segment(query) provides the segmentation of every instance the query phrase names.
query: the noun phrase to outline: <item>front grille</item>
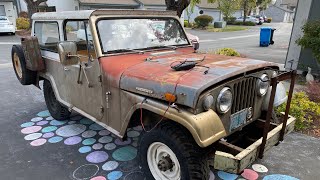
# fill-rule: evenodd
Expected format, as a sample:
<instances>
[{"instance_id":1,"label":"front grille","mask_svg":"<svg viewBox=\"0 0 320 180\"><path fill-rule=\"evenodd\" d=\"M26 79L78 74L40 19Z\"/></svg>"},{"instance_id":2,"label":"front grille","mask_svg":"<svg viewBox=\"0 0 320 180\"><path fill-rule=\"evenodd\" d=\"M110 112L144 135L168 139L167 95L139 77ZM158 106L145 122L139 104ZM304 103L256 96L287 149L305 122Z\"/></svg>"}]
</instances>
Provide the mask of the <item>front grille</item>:
<instances>
[{"instance_id":1,"label":"front grille","mask_svg":"<svg viewBox=\"0 0 320 180\"><path fill-rule=\"evenodd\" d=\"M233 114L239 111L250 107L254 107L254 103L256 94L256 79L252 78L247 78L243 79L238 82L234 84L234 93L233 104L231 109L231 113Z\"/></svg>"}]
</instances>

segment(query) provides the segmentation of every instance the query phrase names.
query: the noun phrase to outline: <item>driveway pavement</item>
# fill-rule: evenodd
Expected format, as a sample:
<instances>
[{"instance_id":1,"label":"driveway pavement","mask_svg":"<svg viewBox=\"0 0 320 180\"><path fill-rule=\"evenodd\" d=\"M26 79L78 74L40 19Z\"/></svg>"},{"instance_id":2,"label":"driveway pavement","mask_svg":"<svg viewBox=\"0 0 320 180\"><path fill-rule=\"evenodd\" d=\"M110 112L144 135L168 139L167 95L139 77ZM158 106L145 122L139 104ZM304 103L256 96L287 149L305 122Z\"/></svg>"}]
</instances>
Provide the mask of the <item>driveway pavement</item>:
<instances>
[{"instance_id":1,"label":"driveway pavement","mask_svg":"<svg viewBox=\"0 0 320 180\"><path fill-rule=\"evenodd\" d=\"M135 179L140 180L145 178L138 165L136 146L141 129L137 127L129 130L129 141L122 142L93 122L75 114L67 121L59 122L52 119L46 110L42 91L33 86L21 86L16 78L10 63L10 51L12 42L18 41L17 37L0 36L0 95L1 99L0 112L0 154L1 163L0 168L1 179L26 180L41 179L54 180L75 179L79 180L90 179L98 180L111 179ZM256 176L260 179L299 179L314 180L320 178L320 140L293 132L278 146L272 149L266 154L264 159L255 162L259 168L254 172L250 166L246 172L246 178ZM241 176L213 171L210 179L240 179Z\"/></svg>"},{"instance_id":2,"label":"driveway pavement","mask_svg":"<svg viewBox=\"0 0 320 180\"><path fill-rule=\"evenodd\" d=\"M265 24L261 26L249 27L249 30L232 32L209 32L202 30L193 30L189 29L188 32L199 37L200 39L200 49L205 50L214 51L220 48L224 48L226 47L235 49L245 56L250 58L268 61L284 64L286 57L290 38L292 29L292 23L272 23L268 24ZM260 28L266 26L278 29L275 31L274 38L275 44L268 47L259 47Z\"/></svg>"}]
</instances>

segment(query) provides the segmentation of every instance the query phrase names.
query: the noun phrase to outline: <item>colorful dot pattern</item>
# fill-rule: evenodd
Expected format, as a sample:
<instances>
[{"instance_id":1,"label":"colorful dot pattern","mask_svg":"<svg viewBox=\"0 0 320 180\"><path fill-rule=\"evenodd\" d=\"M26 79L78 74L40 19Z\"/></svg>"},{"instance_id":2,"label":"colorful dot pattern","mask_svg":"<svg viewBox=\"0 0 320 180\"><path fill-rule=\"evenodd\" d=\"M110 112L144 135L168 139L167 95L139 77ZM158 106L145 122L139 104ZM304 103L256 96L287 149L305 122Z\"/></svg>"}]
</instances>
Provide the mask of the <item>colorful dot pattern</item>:
<instances>
[{"instance_id":1,"label":"colorful dot pattern","mask_svg":"<svg viewBox=\"0 0 320 180\"><path fill-rule=\"evenodd\" d=\"M123 141L112 134L101 126L88 119L78 115L74 116L67 120L63 121L59 121L50 116L50 113L46 110L38 113L36 117L32 118L29 122L25 122L20 125L21 132L24 136L24 139L29 142L30 145L35 147L39 146L62 143L63 145L70 146L76 146L76 151L73 153L79 153L79 157L84 158L88 164L81 165L80 167L76 167L72 175L74 179L107 180L128 179L145 179L144 174L140 171L137 156L138 139L142 130L142 126L139 126L128 129L127 135L127 139ZM221 171L215 172L210 170L210 180L219 179L225 180L240 179L244 179L253 180L257 179L270 180L297 180L297 178L280 174L266 175L268 168L260 164L254 164L251 169L245 169L241 175L232 174Z\"/></svg>"}]
</instances>

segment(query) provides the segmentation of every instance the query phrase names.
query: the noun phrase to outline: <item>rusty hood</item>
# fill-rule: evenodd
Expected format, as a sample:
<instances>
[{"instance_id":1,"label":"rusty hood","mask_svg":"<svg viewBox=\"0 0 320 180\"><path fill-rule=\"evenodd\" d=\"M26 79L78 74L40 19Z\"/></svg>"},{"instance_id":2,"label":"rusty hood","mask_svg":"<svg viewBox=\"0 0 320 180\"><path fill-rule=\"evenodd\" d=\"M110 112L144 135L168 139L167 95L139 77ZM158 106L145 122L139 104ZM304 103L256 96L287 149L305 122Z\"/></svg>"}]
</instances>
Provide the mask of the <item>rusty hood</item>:
<instances>
[{"instance_id":1,"label":"rusty hood","mask_svg":"<svg viewBox=\"0 0 320 180\"><path fill-rule=\"evenodd\" d=\"M178 51L155 53L148 53L141 55L135 54L110 57L101 60L103 70L111 83L109 85L116 87L118 86L121 89L159 99L165 99L164 94L169 93L175 94L177 97L177 103L190 107L195 108L197 100L202 92L208 88L224 80L248 71L270 66L276 66L272 63L258 60L209 54L199 54L193 53L191 49L177 50ZM186 60L192 61L204 59L205 57L205 60L199 64L206 67L198 66L190 70L184 71L176 71L172 69L170 64ZM203 73L208 70L207 74Z\"/></svg>"}]
</instances>

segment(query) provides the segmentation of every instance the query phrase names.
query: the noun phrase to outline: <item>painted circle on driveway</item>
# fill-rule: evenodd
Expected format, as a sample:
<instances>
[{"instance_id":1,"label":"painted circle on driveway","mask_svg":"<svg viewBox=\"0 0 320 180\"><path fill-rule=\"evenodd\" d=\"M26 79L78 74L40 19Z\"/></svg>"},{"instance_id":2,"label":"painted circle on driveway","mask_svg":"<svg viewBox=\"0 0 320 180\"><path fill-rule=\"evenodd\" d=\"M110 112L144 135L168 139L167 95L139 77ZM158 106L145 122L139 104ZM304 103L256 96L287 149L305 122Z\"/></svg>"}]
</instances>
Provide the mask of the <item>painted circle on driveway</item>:
<instances>
[{"instance_id":1,"label":"painted circle on driveway","mask_svg":"<svg viewBox=\"0 0 320 180\"><path fill-rule=\"evenodd\" d=\"M104 130L99 131L99 135L104 136L112 134L108 131L109 130L104 129Z\"/></svg>"},{"instance_id":2,"label":"painted circle on driveway","mask_svg":"<svg viewBox=\"0 0 320 180\"><path fill-rule=\"evenodd\" d=\"M87 139L83 140L82 144L85 145L91 145L95 143L96 141L96 139L92 138Z\"/></svg>"},{"instance_id":3,"label":"painted circle on driveway","mask_svg":"<svg viewBox=\"0 0 320 180\"><path fill-rule=\"evenodd\" d=\"M90 124L89 129L97 131L103 130L105 128L96 123L95 123L91 125Z\"/></svg>"},{"instance_id":4,"label":"painted circle on driveway","mask_svg":"<svg viewBox=\"0 0 320 180\"><path fill-rule=\"evenodd\" d=\"M73 175L72 173L74 179L79 180L85 180L89 179L93 177L97 174L99 170L99 166L98 166L94 164L85 164L81 166L76 169L73 173Z\"/></svg>"},{"instance_id":5,"label":"painted circle on driveway","mask_svg":"<svg viewBox=\"0 0 320 180\"><path fill-rule=\"evenodd\" d=\"M114 172L110 172L107 176L109 180L116 180L121 178L123 174L123 172L119 171L112 171Z\"/></svg>"},{"instance_id":6,"label":"painted circle on driveway","mask_svg":"<svg viewBox=\"0 0 320 180\"><path fill-rule=\"evenodd\" d=\"M56 130L58 128L55 126L48 126L42 129L43 134L44 133L46 133L51 132Z\"/></svg>"},{"instance_id":7,"label":"painted circle on driveway","mask_svg":"<svg viewBox=\"0 0 320 180\"><path fill-rule=\"evenodd\" d=\"M35 124L42 126L48 124L48 121L40 121Z\"/></svg>"},{"instance_id":8,"label":"painted circle on driveway","mask_svg":"<svg viewBox=\"0 0 320 180\"><path fill-rule=\"evenodd\" d=\"M264 165L258 164L253 164L252 167L253 170L259 173L264 173L268 172L268 170Z\"/></svg>"},{"instance_id":9,"label":"painted circle on driveway","mask_svg":"<svg viewBox=\"0 0 320 180\"><path fill-rule=\"evenodd\" d=\"M29 127L34 125L36 123L32 122L27 122L20 125L23 129L24 128Z\"/></svg>"},{"instance_id":10,"label":"painted circle on driveway","mask_svg":"<svg viewBox=\"0 0 320 180\"><path fill-rule=\"evenodd\" d=\"M103 144L99 143L95 144L91 147L95 150L99 150L103 148Z\"/></svg>"},{"instance_id":11,"label":"painted circle on driveway","mask_svg":"<svg viewBox=\"0 0 320 180\"><path fill-rule=\"evenodd\" d=\"M82 137L86 138L90 138L95 136L97 133L98 132L91 130L87 130L89 131L86 131L82 133Z\"/></svg>"},{"instance_id":12,"label":"painted circle on driveway","mask_svg":"<svg viewBox=\"0 0 320 180\"><path fill-rule=\"evenodd\" d=\"M74 145L80 143L82 140L82 138L78 136L73 136L75 137L70 137L66 139L65 138L64 144L69 145Z\"/></svg>"},{"instance_id":13,"label":"painted circle on driveway","mask_svg":"<svg viewBox=\"0 0 320 180\"><path fill-rule=\"evenodd\" d=\"M121 148L120 148L114 151L112 155L113 158L118 161L129 161L134 159L137 155L137 149L131 146L126 146Z\"/></svg>"},{"instance_id":14,"label":"painted circle on driveway","mask_svg":"<svg viewBox=\"0 0 320 180\"><path fill-rule=\"evenodd\" d=\"M67 121L63 121L54 120L50 121L50 125L59 126L64 124L68 122Z\"/></svg>"},{"instance_id":15,"label":"painted circle on driveway","mask_svg":"<svg viewBox=\"0 0 320 180\"><path fill-rule=\"evenodd\" d=\"M55 134L53 132L49 132L42 135L44 136L41 137L46 138L50 138L54 136Z\"/></svg>"},{"instance_id":16,"label":"painted circle on driveway","mask_svg":"<svg viewBox=\"0 0 320 180\"><path fill-rule=\"evenodd\" d=\"M24 137L25 140L34 140L40 138L42 135L42 133L34 133L30 134Z\"/></svg>"},{"instance_id":17,"label":"painted circle on driveway","mask_svg":"<svg viewBox=\"0 0 320 180\"><path fill-rule=\"evenodd\" d=\"M109 157L107 153L104 151L95 151L93 152L92 152L86 156L86 160L91 163L98 163L105 162L108 158Z\"/></svg>"},{"instance_id":18,"label":"painted circle on driveway","mask_svg":"<svg viewBox=\"0 0 320 180\"><path fill-rule=\"evenodd\" d=\"M298 179L297 178L286 175L276 174L272 174L274 175L268 175L263 178L263 180L300 180Z\"/></svg>"},{"instance_id":19,"label":"painted circle on driveway","mask_svg":"<svg viewBox=\"0 0 320 180\"><path fill-rule=\"evenodd\" d=\"M222 171L218 171L218 173L217 173L219 177L220 178L226 180L233 180L237 179L238 175L229 173Z\"/></svg>"},{"instance_id":20,"label":"painted circle on driveway","mask_svg":"<svg viewBox=\"0 0 320 180\"><path fill-rule=\"evenodd\" d=\"M102 143L106 144L104 143L108 143L112 142L113 138L109 136L105 136L101 137L98 141L98 142Z\"/></svg>"},{"instance_id":21,"label":"painted circle on driveway","mask_svg":"<svg viewBox=\"0 0 320 180\"><path fill-rule=\"evenodd\" d=\"M116 148L116 144L113 143L109 143L107 144L103 147L107 150L114 150Z\"/></svg>"},{"instance_id":22,"label":"painted circle on driveway","mask_svg":"<svg viewBox=\"0 0 320 180\"><path fill-rule=\"evenodd\" d=\"M32 146L40 146L46 143L48 141L45 139L38 139L33 141L29 144Z\"/></svg>"},{"instance_id":23,"label":"painted circle on driveway","mask_svg":"<svg viewBox=\"0 0 320 180\"><path fill-rule=\"evenodd\" d=\"M78 135L82 133L86 130L86 126L81 124L74 124L70 125L67 125L59 128L56 132L57 135L64 137L70 137Z\"/></svg>"},{"instance_id":24,"label":"painted circle on driveway","mask_svg":"<svg viewBox=\"0 0 320 180\"><path fill-rule=\"evenodd\" d=\"M50 115L49 111L47 110L43 111L42 111L37 114L37 116L42 117L49 117Z\"/></svg>"},{"instance_id":25,"label":"painted circle on driveway","mask_svg":"<svg viewBox=\"0 0 320 180\"><path fill-rule=\"evenodd\" d=\"M115 144L123 146L125 145L129 145L131 143L131 139L129 138L128 137L126 141L122 141L122 140L118 138L118 139L115 140Z\"/></svg>"},{"instance_id":26,"label":"painted circle on driveway","mask_svg":"<svg viewBox=\"0 0 320 180\"><path fill-rule=\"evenodd\" d=\"M119 165L119 163L115 161L109 161L105 163L102 167L103 170L107 171L111 171L116 169Z\"/></svg>"},{"instance_id":27,"label":"painted circle on driveway","mask_svg":"<svg viewBox=\"0 0 320 180\"><path fill-rule=\"evenodd\" d=\"M43 128L40 126L32 126L24 128L21 130L21 133L25 134L29 134L37 132L41 130Z\"/></svg>"},{"instance_id":28,"label":"painted circle on driveway","mask_svg":"<svg viewBox=\"0 0 320 180\"><path fill-rule=\"evenodd\" d=\"M78 149L80 150L77 150L81 153L87 153L91 151L93 149L89 146L84 146Z\"/></svg>"},{"instance_id":29,"label":"painted circle on driveway","mask_svg":"<svg viewBox=\"0 0 320 180\"><path fill-rule=\"evenodd\" d=\"M63 138L58 136L54 136L56 137L53 137L49 139L48 140L49 143L57 143L63 140Z\"/></svg>"},{"instance_id":30,"label":"painted circle on driveway","mask_svg":"<svg viewBox=\"0 0 320 180\"><path fill-rule=\"evenodd\" d=\"M41 117L34 117L36 118L32 118L31 121L33 122L37 122L43 120L43 118Z\"/></svg>"},{"instance_id":31,"label":"painted circle on driveway","mask_svg":"<svg viewBox=\"0 0 320 180\"><path fill-rule=\"evenodd\" d=\"M248 180L254 180L258 179L259 176L258 173L250 169L244 169L243 174L242 172L241 176Z\"/></svg>"}]
</instances>

